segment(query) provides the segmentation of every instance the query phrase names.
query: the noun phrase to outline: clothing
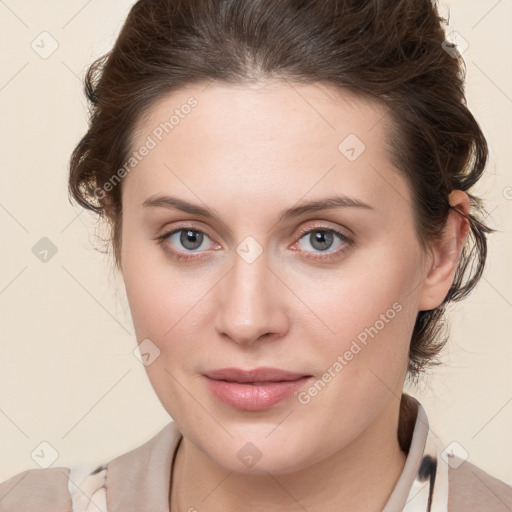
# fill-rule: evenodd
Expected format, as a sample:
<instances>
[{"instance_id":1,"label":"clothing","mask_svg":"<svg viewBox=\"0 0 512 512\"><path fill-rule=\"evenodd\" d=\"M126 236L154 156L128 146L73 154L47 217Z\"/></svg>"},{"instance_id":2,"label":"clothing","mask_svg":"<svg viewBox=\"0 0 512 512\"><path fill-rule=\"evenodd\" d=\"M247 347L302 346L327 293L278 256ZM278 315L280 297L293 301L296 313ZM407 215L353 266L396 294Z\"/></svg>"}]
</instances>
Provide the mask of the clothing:
<instances>
[{"instance_id":1,"label":"clothing","mask_svg":"<svg viewBox=\"0 0 512 512\"><path fill-rule=\"evenodd\" d=\"M83 467L32 469L14 476L0 484L0 512L170 512L168 503L171 466L182 435L172 421L144 444L117 457L92 471ZM459 457L446 455L445 447L430 428L425 410L417 400L404 393L402 401L412 413L408 419L407 457L404 468L388 501L382 512L510 512L512 508L512 487Z\"/></svg>"}]
</instances>

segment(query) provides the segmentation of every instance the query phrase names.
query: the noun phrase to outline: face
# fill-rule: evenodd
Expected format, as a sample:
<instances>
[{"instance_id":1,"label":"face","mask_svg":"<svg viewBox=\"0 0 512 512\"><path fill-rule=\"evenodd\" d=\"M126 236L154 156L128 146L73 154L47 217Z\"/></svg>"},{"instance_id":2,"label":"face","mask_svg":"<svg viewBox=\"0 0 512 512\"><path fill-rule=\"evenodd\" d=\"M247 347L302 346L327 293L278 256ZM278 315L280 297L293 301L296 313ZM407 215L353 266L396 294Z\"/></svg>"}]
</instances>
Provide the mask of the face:
<instances>
[{"instance_id":1,"label":"face","mask_svg":"<svg viewBox=\"0 0 512 512\"><path fill-rule=\"evenodd\" d=\"M309 466L355 444L390 418L390 410L396 411L407 368L409 342L421 299L421 283L427 269L414 228L411 193L404 177L392 167L386 145L387 119L381 106L324 86L267 82L256 86L199 86L175 92L156 103L138 125L132 143L140 158L123 180L122 271L138 343L144 342L148 358L147 373L156 394L187 440L210 460L231 471L284 473ZM247 370L270 368L291 372L231 375L211 373L224 368Z\"/></svg>"}]
</instances>

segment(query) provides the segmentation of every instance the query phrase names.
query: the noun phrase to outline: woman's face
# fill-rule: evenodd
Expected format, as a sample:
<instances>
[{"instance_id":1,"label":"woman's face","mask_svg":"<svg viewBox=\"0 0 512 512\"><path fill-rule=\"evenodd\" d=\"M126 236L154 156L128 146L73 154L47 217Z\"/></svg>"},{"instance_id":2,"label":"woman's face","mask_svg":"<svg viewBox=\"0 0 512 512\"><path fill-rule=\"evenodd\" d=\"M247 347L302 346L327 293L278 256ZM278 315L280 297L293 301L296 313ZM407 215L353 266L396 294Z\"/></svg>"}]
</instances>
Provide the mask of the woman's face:
<instances>
[{"instance_id":1,"label":"woman's face","mask_svg":"<svg viewBox=\"0 0 512 512\"><path fill-rule=\"evenodd\" d=\"M210 459L231 471L284 473L311 465L371 435L377 440L382 426L395 420L407 367L410 336L425 293L422 286L429 260L423 257L414 229L411 193L405 180L392 166L386 151L386 119L383 107L320 85L267 82L258 86L199 86L173 93L155 104L139 124L133 142L134 156L123 184L122 271L137 338L145 357L147 374L158 397L187 440ZM245 375L247 379L268 381L265 385L222 382L244 379L217 374L217 381L204 375L225 368L249 370L263 367L293 372L287 384L275 383L282 375Z\"/></svg>"}]
</instances>

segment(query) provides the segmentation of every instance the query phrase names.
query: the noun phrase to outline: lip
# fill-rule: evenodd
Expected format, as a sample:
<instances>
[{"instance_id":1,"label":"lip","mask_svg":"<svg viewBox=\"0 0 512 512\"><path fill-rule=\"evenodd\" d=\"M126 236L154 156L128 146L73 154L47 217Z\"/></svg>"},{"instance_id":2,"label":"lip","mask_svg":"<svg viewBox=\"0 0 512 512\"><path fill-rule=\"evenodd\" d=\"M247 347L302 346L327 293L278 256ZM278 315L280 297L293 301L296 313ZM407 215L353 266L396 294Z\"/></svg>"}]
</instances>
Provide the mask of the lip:
<instances>
[{"instance_id":1,"label":"lip","mask_svg":"<svg viewBox=\"0 0 512 512\"><path fill-rule=\"evenodd\" d=\"M207 386L214 396L222 402L235 408L248 411L254 411L267 409L289 397L305 385L313 376L274 368L263 367L255 369L245 370L234 368L227 368L207 371L203 375Z\"/></svg>"},{"instance_id":2,"label":"lip","mask_svg":"<svg viewBox=\"0 0 512 512\"><path fill-rule=\"evenodd\" d=\"M245 370L237 368L226 368L211 370L204 373L205 376L215 380L223 380L231 382L247 383L248 382L289 381L296 380L307 375L303 373L299 373L268 367L261 367L259 368Z\"/></svg>"}]
</instances>

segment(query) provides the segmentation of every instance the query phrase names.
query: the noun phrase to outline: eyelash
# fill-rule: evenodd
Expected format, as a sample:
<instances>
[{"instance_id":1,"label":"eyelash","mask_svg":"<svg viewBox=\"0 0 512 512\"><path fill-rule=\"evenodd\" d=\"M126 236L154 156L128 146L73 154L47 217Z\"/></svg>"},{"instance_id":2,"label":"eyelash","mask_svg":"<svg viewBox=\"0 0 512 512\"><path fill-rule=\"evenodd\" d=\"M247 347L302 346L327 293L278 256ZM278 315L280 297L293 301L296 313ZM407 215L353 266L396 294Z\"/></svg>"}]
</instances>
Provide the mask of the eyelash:
<instances>
[{"instance_id":1,"label":"eyelash","mask_svg":"<svg viewBox=\"0 0 512 512\"><path fill-rule=\"evenodd\" d=\"M316 232L325 232L335 234L345 244L342 248L335 251L325 252L313 257L308 256L309 259L320 261L335 261L339 259L345 251L353 245L353 240L348 237L343 233L333 228L324 226L316 226L318 227L309 228L302 230L298 233L298 242L306 235ZM182 227L166 232L155 239L159 242L158 243L169 256L178 261L188 261L197 257L193 256L184 256L183 253L170 249L165 243L169 237L177 233L188 230L205 235L211 239L211 237L204 231L197 229L192 226L182 226ZM309 251L301 251L305 252Z\"/></svg>"}]
</instances>

